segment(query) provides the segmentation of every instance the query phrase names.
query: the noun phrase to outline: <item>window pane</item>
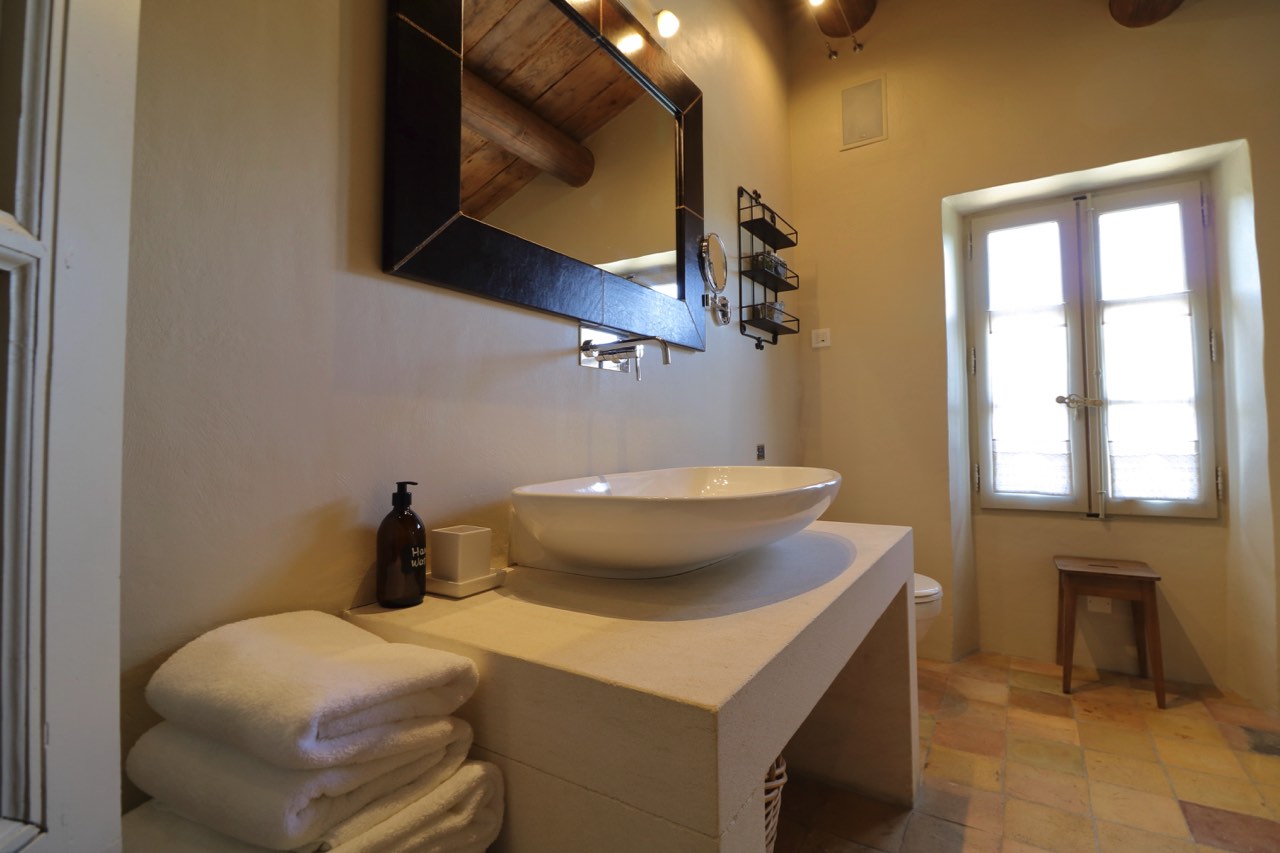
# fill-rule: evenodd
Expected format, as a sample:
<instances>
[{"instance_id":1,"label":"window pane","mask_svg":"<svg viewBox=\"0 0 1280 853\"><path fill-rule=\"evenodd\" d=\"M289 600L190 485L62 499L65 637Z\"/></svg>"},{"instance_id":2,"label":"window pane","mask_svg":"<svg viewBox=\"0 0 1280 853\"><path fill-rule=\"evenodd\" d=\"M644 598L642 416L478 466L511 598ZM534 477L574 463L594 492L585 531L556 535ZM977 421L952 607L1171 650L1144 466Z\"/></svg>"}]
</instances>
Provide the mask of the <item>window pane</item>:
<instances>
[{"instance_id":1,"label":"window pane","mask_svg":"<svg viewBox=\"0 0 1280 853\"><path fill-rule=\"evenodd\" d=\"M24 35L27 0L0 0L0 210L16 212L16 180L21 137L22 80L24 68Z\"/></svg>"},{"instance_id":2,"label":"window pane","mask_svg":"<svg viewBox=\"0 0 1280 853\"><path fill-rule=\"evenodd\" d=\"M1102 366L1107 405L1105 424L1112 498L1121 499L1196 500L1202 495L1198 461L1200 444L1196 412L1190 303L1186 295L1117 306L1103 306Z\"/></svg>"},{"instance_id":3,"label":"window pane","mask_svg":"<svg viewBox=\"0 0 1280 853\"><path fill-rule=\"evenodd\" d=\"M993 231L987 237L988 305L994 312L1054 306L1063 303L1062 272L1059 225L1052 221Z\"/></svg>"},{"instance_id":4,"label":"window pane","mask_svg":"<svg viewBox=\"0 0 1280 853\"><path fill-rule=\"evenodd\" d=\"M1055 402L1055 396L1068 386L1067 329L1063 304L1047 310L991 314L988 319L988 386L990 395L993 466L992 489L998 493L1038 494L1064 496L1071 494L1071 478L1068 410Z\"/></svg>"},{"instance_id":5,"label":"window pane","mask_svg":"<svg viewBox=\"0 0 1280 853\"><path fill-rule=\"evenodd\" d=\"M1105 300L1126 299L1183 292L1187 290L1180 203L1168 203L1101 214L1098 218L1099 260L1101 298Z\"/></svg>"}]
</instances>

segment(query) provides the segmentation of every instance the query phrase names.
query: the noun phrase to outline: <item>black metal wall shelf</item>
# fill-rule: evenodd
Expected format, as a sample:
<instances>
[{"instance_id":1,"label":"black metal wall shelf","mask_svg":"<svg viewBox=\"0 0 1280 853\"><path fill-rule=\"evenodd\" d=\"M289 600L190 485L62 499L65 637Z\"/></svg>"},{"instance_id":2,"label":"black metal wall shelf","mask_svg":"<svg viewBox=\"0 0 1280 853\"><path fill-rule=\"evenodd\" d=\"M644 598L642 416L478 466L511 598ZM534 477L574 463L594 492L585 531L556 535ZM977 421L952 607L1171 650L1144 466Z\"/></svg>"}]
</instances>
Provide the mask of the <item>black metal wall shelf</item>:
<instances>
[{"instance_id":1,"label":"black metal wall shelf","mask_svg":"<svg viewBox=\"0 0 1280 853\"><path fill-rule=\"evenodd\" d=\"M738 190L739 230L738 234L740 334L756 339L756 349L763 349L766 342L776 345L780 336L799 333L799 319L785 312L777 298L778 293L796 290L801 282L776 252L797 245L798 233L793 226L762 201L759 191L749 191L740 186Z\"/></svg>"}]
</instances>

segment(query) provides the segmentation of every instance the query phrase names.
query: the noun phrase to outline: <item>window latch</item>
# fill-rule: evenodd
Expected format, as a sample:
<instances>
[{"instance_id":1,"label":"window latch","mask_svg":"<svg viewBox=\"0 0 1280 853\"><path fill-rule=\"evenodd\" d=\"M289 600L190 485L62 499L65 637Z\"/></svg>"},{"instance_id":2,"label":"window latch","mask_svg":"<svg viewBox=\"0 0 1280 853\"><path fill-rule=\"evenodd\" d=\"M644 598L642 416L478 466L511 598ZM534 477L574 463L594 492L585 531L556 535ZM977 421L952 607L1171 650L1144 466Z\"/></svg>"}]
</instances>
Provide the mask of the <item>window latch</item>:
<instances>
[{"instance_id":1,"label":"window latch","mask_svg":"<svg viewBox=\"0 0 1280 853\"><path fill-rule=\"evenodd\" d=\"M1070 409L1075 410L1082 408L1099 408L1103 405L1103 401L1099 399L1087 398L1077 394L1073 393L1065 396L1060 395L1055 398L1055 402L1065 405Z\"/></svg>"}]
</instances>

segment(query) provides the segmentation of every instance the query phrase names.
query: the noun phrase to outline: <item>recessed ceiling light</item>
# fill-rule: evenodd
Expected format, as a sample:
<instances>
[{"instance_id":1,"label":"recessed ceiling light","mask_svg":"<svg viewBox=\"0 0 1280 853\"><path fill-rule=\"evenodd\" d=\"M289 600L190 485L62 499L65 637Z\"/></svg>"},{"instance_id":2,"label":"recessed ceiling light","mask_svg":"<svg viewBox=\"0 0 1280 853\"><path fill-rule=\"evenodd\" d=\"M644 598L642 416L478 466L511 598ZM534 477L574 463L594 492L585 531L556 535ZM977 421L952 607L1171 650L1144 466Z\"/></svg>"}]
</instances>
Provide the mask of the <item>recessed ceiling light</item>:
<instances>
[{"instance_id":1,"label":"recessed ceiling light","mask_svg":"<svg viewBox=\"0 0 1280 853\"><path fill-rule=\"evenodd\" d=\"M623 54L630 55L640 50L644 45L644 40L642 36L637 33L631 32L620 38L617 42L617 47Z\"/></svg>"},{"instance_id":2,"label":"recessed ceiling light","mask_svg":"<svg viewBox=\"0 0 1280 853\"><path fill-rule=\"evenodd\" d=\"M675 35L680 26L679 18L672 12L666 9L662 9L656 13L657 26L659 35L664 38L669 38Z\"/></svg>"}]
</instances>

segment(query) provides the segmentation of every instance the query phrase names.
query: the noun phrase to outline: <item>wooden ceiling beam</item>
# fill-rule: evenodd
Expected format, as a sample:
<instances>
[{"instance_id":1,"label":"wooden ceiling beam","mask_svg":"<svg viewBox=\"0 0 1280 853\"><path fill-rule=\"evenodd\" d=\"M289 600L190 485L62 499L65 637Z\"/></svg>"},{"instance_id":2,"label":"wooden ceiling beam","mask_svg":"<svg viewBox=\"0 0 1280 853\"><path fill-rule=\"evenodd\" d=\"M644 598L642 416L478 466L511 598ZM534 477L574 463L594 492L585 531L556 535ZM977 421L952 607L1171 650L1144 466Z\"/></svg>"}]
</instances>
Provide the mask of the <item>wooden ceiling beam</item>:
<instances>
[{"instance_id":1,"label":"wooden ceiling beam","mask_svg":"<svg viewBox=\"0 0 1280 853\"><path fill-rule=\"evenodd\" d=\"M462 85L462 121L463 125L524 161L574 187L583 186L589 181L594 170L594 157L591 151L530 110L513 100L469 71L464 71Z\"/></svg>"},{"instance_id":2,"label":"wooden ceiling beam","mask_svg":"<svg viewBox=\"0 0 1280 853\"><path fill-rule=\"evenodd\" d=\"M1145 27L1163 20L1179 8L1184 0L1109 0L1109 8L1113 19L1124 26L1132 28Z\"/></svg>"}]
</instances>

